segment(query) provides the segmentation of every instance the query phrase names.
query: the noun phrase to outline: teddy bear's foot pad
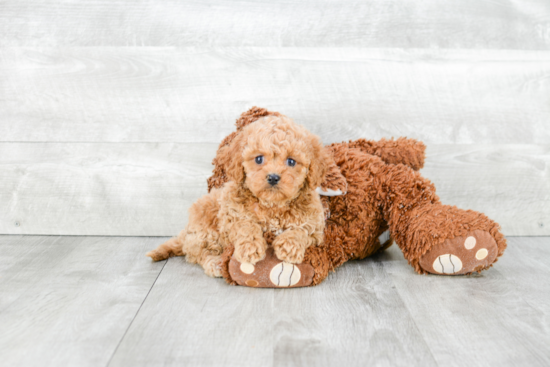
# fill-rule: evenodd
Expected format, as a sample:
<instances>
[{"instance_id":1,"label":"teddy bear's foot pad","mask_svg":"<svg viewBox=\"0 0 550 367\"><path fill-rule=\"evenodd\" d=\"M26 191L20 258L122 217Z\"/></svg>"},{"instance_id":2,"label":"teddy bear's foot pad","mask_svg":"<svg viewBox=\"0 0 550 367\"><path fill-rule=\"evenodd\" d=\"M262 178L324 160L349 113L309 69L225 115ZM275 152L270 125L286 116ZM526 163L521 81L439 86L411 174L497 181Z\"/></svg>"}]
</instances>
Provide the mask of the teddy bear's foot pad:
<instances>
[{"instance_id":1,"label":"teddy bear's foot pad","mask_svg":"<svg viewBox=\"0 0 550 367\"><path fill-rule=\"evenodd\" d=\"M231 258L229 265L229 272L232 279L239 285L260 288L281 288L302 287L311 285L313 278L314 270L312 266L308 264L292 264L279 260L274 254L273 248L269 247L266 252L266 256L264 260L260 261L254 265L247 263L240 263L235 258Z\"/></svg>"},{"instance_id":2,"label":"teddy bear's foot pad","mask_svg":"<svg viewBox=\"0 0 550 367\"><path fill-rule=\"evenodd\" d=\"M479 272L490 267L497 257L498 251L496 242L492 236L488 232L480 230L476 230L469 233L464 237L459 237L446 241L432 249L422 256L419 262L420 266L426 271L433 274L456 275L468 274L474 272Z\"/></svg>"}]
</instances>

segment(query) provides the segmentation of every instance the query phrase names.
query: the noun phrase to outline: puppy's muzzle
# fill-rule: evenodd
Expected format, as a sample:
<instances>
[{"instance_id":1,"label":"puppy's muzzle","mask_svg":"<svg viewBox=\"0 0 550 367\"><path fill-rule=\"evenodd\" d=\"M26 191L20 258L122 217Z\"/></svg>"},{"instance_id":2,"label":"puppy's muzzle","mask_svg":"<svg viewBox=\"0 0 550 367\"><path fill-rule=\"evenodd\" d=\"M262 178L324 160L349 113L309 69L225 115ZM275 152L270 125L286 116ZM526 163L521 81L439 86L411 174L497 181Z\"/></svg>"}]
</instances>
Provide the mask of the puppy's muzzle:
<instances>
[{"instance_id":1,"label":"puppy's muzzle","mask_svg":"<svg viewBox=\"0 0 550 367\"><path fill-rule=\"evenodd\" d=\"M280 176L276 174L268 174L267 177L267 181L271 186L275 186L280 180Z\"/></svg>"}]
</instances>

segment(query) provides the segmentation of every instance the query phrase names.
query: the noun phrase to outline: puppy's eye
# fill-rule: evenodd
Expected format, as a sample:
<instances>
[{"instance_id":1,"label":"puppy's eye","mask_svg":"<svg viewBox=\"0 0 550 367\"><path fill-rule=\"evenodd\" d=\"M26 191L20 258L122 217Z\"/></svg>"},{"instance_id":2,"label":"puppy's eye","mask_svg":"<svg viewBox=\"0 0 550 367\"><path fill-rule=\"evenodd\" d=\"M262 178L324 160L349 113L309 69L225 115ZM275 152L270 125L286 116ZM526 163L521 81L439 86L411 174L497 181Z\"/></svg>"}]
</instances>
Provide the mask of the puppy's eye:
<instances>
[{"instance_id":1,"label":"puppy's eye","mask_svg":"<svg viewBox=\"0 0 550 367\"><path fill-rule=\"evenodd\" d=\"M291 158L288 158L286 164L287 162L287 165L291 167L295 166L296 162L296 161Z\"/></svg>"},{"instance_id":2,"label":"puppy's eye","mask_svg":"<svg viewBox=\"0 0 550 367\"><path fill-rule=\"evenodd\" d=\"M264 157L260 155L261 156L257 156L255 159L255 162L258 164L262 164L264 160Z\"/></svg>"}]
</instances>

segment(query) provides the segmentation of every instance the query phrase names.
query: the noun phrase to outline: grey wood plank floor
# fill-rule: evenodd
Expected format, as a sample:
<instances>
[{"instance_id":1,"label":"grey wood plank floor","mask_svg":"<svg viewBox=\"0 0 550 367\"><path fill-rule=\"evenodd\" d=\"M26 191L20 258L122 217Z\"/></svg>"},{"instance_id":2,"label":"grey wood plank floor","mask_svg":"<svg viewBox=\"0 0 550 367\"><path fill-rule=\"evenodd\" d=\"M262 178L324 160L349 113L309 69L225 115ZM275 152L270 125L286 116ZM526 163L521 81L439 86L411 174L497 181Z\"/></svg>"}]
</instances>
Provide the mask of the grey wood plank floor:
<instances>
[{"instance_id":1,"label":"grey wood plank floor","mask_svg":"<svg viewBox=\"0 0 550 367\"><path fill-rule=\"evenodd\" d=\"M407 365L437 366L444 365L515 365L546 366L550 364L550 267L545 260L550 258L550 237L510 237L507 253L492 269L480 275L467 277L418 276L409 267L396 246L375 257L346 264L318 287L288 290L264 290L227 286L222 279L207 278L198 266L186 263L183 258L173 258L165 262L151 263L143 253L165 239L156 237L0 236L0 353L4 366L148 366L197 365L213 366L376 365L386 366Z\"/></svg>"},{"instance_id":2,"label":"grey wood plank floor","mask_svg":"<svg viewBox=\"0 0 550 367\"><path fill-rule=\"evenodd\" d=\"M143 261L143 252L157 243L159 239L141 238L40 236L36 237L0 236L0 365L6 366L105 366L164 265Z\"/></svg>"}]
</instances>

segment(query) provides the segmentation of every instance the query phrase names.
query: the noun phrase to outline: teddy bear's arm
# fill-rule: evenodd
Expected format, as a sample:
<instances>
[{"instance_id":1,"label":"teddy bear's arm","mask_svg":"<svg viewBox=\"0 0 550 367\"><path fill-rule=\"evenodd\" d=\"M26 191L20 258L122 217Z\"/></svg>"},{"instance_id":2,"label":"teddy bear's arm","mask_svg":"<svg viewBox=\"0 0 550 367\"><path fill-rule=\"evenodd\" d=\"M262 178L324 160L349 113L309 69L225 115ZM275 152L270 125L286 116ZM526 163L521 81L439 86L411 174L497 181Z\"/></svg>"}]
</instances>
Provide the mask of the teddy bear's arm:
<instances>
[{"instance_id":1,"label":"teddy bear's arm","mask_svg":"<svg viewBox=\"0 0 550 367\"><path fill-rule=\"evenodd\" d=\"M347 181L342 175L339 168L334 161L333 158L327 168L327 170L324 181L321 185L317 190L318 193L323 196L338 196L347 193ZM331 157L332 153L326 146L325 149L329 150Z\"/></svg>"},{"instance_id":2,"label":"teddy bear's arm","mask_svg":"<svg viewBox=\"0 0 550 367\"><path fill-rule=\"evenodd\" d=\"M403 164L417 171L423 167L425 158L425 144L418 140L401 137L397 139L382 139L378 141L361 139L342 144L337 144L339 146L349 148L356 148L366 153L380 157L385 163L392 164ZM334 143L332 146L337 146Z\"/></svg>"},{"instance_id":3,"label":"teddy bear's arm","mask_svg":"<svg viewBox=\"0 0 550 367\"><path fill-rule=\"evenodd\" d=\"M382 139L378 141L362 139L340 144L333 144L326 147L332 154L335 149L342 150L346 150L355 148L365 153L380 157L385 163L394 164L403 164L417 171L423 167L425 158L425 152L426 146L422 142L412 139L401 137L397 139ZM330 166L329 165L325 179L320 188L317 189L319 194L325 196L336 196L345 194L347 191L347 181L341 173L340 168L333 160Z\"/></svg>"}]
</instances>

